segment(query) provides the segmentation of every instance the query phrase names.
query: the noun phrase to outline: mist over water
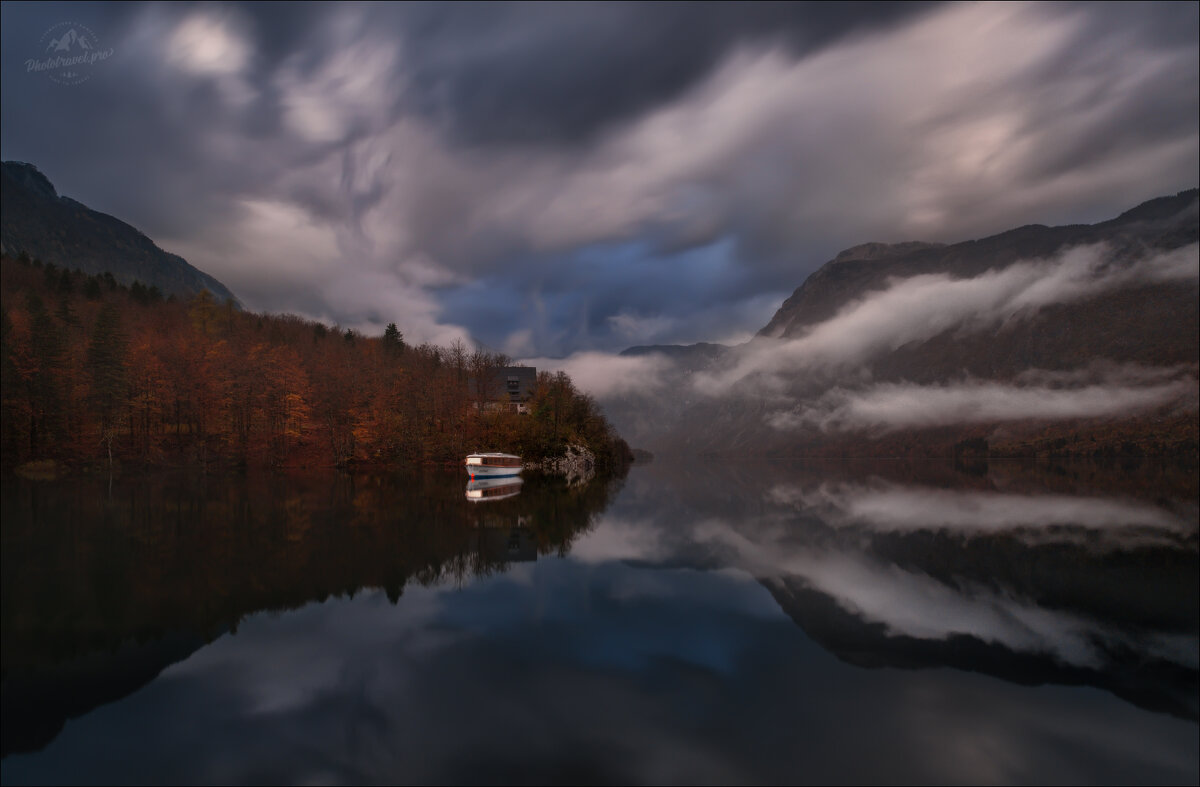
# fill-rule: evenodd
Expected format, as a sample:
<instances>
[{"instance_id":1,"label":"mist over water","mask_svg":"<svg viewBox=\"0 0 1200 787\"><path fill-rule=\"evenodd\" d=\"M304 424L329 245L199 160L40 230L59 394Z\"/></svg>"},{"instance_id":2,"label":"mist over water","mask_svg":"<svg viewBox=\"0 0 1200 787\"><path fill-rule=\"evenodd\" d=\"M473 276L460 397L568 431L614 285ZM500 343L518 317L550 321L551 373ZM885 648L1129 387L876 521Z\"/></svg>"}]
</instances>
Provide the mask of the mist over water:
<instances>
[{"instance_id":1,"label":"mist over water","mask_svg":"<svg viewBox=\"0 0 1200 787\"><path fill-rule=\"evenodd\" d=\"M627 477L573 485L531 474L488 500L477 496L462 473L387 476L301 475L201 479L176 477L60 483L5 482L3 500L4 782L562 782L1070 782L1194 783L1200 770L1197 742L1198 520L1194 469L1152 465L896 462L714 465L659 462L635 466Z\"/></svg>"},{"instance_id":2,"label":"mist over water","mask_svg":"<svg viewBox=\"0 0 1200 787\"><path fill-rule=\"evenodd\" d=\"M6 67L0 74L0 367L0 784L492 784L1200 784L1200 188L1200 3L1035 3L87 3L0 3ZM483 469L446 469L475 450L523 454ZM568 479L523 469L555 465Z\"/></svg>"},{"instance_id":3,"label":"mist over water","mask_svg":"<svg viewBox=\"0 0 1200 787\"><path fill-rule=\"evenodd\" d=\"M1141 417L1192 417L1198 408L1197 367L1184 335L1155 334L1159 313L1143 314L1110 300L1122 296L1154 302L1153 287L1166 287L1194 302L1200 247L1194 242L1171 248L1154 248L1149 232L1135 242L1123 237L1093 242L1066 241L1041 255L1007 249L999 236L978 242L999 247L1004 263L965 243L954 247L969 265L949 254L931 273L900 254L879 264L900 271L844 289L835 281L863 260L832 260L785 302L764 332L738 345L642 346L618 355L583 351L561 359L531 359L540 368L563 368L600 402L630 443L662 453L696 449L756 455L805 455L822 441L947 428L1005 431L1010 424L1020 431L1090 419L1098 423ZM1165 314L1184 307L1181 300L1158 303ZM1195 202L1172 220L1186 223L1195 212ZM1094 333L1105 321L1125 328ZM841 304L824 313L817 301Z\"/></svg>"}]
</instances>

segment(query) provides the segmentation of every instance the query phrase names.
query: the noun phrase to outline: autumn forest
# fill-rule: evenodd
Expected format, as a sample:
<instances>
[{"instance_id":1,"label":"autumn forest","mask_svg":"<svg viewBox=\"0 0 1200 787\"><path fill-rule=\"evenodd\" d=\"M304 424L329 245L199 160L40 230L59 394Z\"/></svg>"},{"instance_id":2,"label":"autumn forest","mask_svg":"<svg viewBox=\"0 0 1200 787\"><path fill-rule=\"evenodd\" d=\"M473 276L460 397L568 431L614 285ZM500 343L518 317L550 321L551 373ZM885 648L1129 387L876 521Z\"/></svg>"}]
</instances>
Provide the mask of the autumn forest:
<instances>
[{"instance_id":1,"label":"autumn forest","mask_svg":"<svg viewBox=\"0 0 1200 787\"><path fill-rule=\"evenodd\" d=\"M126 287L109 274L93 276L33 260L4 257L0 262L2 322L2 455L7 468L36 461L90 466L299 467L457 463L471 451L505 450L535 461L558 455L572 442L591 449L601 467L624 464L630 453L591 397L579 391L565 373L538 372L528 415L486 406L493 393L486 382L512 361L503 355L457 343L448 347L406 344L398 318L381 337L371 337L294 316L253 314L203 292L189 299L170 297L136 282Z\"/></svg>"}]
</instances>

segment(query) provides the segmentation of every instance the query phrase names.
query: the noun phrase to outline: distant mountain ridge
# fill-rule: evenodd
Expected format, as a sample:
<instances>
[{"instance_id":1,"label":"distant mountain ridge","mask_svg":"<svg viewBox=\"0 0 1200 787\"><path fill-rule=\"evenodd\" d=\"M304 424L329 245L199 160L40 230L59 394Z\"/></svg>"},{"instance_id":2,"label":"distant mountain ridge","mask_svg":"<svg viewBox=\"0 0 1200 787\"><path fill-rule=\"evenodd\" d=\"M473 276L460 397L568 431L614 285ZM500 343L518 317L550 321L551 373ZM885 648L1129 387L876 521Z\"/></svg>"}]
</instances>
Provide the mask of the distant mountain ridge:
<instances>
[{"instance_id":1,"label":"distant mountain ridge","mask_svg":"<svg viewBox=\"0 0 1200 787\"><path fill-rule=\"evenodd\" d=\"M865 243L842 252L806 278L751 342L719 351L715 345L632 347L621 355L659 355L671 366L661 393L604 403L631 443L665 454L687 452L780 456L944 455L966 440L977 450L1084 452L1194 453L1197 437L1196 391L1171 405L1103 416L1006 416L990 421L972 414L959 424L944 418L935 426L833 426L825 416L841 403L867 401L870 395L901 390L939 392L994 386L1006 392L1073 387L1099 395L1104 385L1122 386L1119 377L1147 368L1172 378L1177 389L1195 381L1200 354L1200 311L1193 249L1200 239L1200 190L1194 189L1144 202L1112 219L1092 225L1028 225L985 238L958 243ZM977 318L968 308L946 309L946 302L888 299L900 287L939 286L951 293L955 281L1002 289L1001 274L1027 270L1024 287L1063 288L1067 295L1051 297L1032 307L1015 307L1009 317ZM918 323L924 310L942 310L959 316L922 332L890 336L870 326L882 315L908 314ZM876 330L873 348L830 364L804 361L815 335L819 352L836 352L844 331ZM1139 265L1164 255L1174 260L1171 276L1146 274ZM716 380L723 393L704 395L693 386L697 379ZM1091 257L1066 275L1059 266L1070 253ZM905 407L924 415L935 406L916 395ZM845 317L868 303L877 311L856 322ZM1088 283L1106 276L1115 284L1088 289ZM767 388L755 384L756 374L771 377ZM1038 274L1062 279L1032 282Z\"/></svg>"},{"instance_id":2,"label":"distant mountain ridge","mask_svg":"<svg viewBox=\"0 0 1200 787\"><path fill-rule=\"evenodd\" d=\"M807 328L832 316L851 299L881 287L887 280L929 273L949 273L957 277L977 276L987 270L1001 268L1018 261L1051 256L1066 247L1103 242L1129 247L1176 248L1196 241L1197 218L1200 214L1200 190L1194 189L1150 200L1107 221L1092 225L1069 225L1053 227L1038 224L1028 225L985 238L950 245L914 242L892 244L868 243L843 251L815 272L784 302L758 336L789 338L801 335Z\"/></svg>"},{"instance_id":3,"label":"distant mountain ridge","mask_svg":"<svg viewBox=\"0 0 1200 787\"><path fill-rule=\"evenodd\" d=\"M0 164L0 197L4 205L0 217L0 253L16 257L22 253L60 267L80 270L92 275L110 272L122 284L142 283L147 286L157 286L164 294L188 297L207 289L220 301L237 299L227 287L215 278L197 269L180 256L164 251L139 230L112 216L93 210L74 200L59 194L49 179L34 166L23 162L8 161Z\"/></svg>"}]
</instances>

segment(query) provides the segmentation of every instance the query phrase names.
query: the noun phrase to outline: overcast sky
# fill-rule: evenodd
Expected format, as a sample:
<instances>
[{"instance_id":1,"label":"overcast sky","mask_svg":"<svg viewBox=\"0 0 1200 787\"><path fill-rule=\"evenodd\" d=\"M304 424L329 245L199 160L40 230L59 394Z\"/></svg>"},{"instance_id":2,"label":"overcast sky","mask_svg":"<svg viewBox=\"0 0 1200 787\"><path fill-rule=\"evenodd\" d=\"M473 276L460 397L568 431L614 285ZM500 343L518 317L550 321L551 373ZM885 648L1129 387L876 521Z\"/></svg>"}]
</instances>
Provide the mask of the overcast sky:
<instances>
[{"instance_id":1,"label":"overcast sky","mask_svg":"<svg viewBox=\"0 0 1200 787\"><path fill-rule=\"evenodd\" d=\"M648 343L745 340L808 274L843 248L867 241L958 241L1028 224L1102 221L1143 200L1197 186L1200 161L1197 4L771 4L411 4L6 4L2 5L1 155L37 165L65 195L125 220L229 286L250 309L292 312L377 334L393 320L412 341L468 338L514 355L551 357ZM104 58L70 81L28 66L71 28L90 35Z\"/></svg>"}]
</instances>

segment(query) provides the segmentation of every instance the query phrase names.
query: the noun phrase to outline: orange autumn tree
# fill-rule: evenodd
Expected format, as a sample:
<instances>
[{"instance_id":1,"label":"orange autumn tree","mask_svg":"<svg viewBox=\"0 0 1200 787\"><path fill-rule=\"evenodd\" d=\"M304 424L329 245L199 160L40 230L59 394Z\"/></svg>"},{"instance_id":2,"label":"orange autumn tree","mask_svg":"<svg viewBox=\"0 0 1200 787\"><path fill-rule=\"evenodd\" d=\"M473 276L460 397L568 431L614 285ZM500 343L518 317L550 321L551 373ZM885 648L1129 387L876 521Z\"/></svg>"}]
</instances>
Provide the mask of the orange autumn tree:
<instances>
[{"instance_id":1,"label":"orange autumn tree","mask_svg":"<svg viewBox=\"0 0 1200 787\"><path fill-rule=\"evenodd\" d=\"M590 398L577 391L564 374L540 379L533 417L483 407L489 395L471 380L491 381L492 371L511 362L502 355L469 350L464 346L408 345L394 322L377 338L288 315L256 315L202 293L188 299L167 298L139 284L123 286L110 275L93 276L6 257L0 259L3 375L0 403L0 446L6 468L39 458L100 467L117 460L131 465L220 466L343 466L363 462L390 465L456 462L475 448L516 451L534 460L562 450L567 440L585 443L605 461L622 455L623 446Z\"/></svg>"}]
</instances>

